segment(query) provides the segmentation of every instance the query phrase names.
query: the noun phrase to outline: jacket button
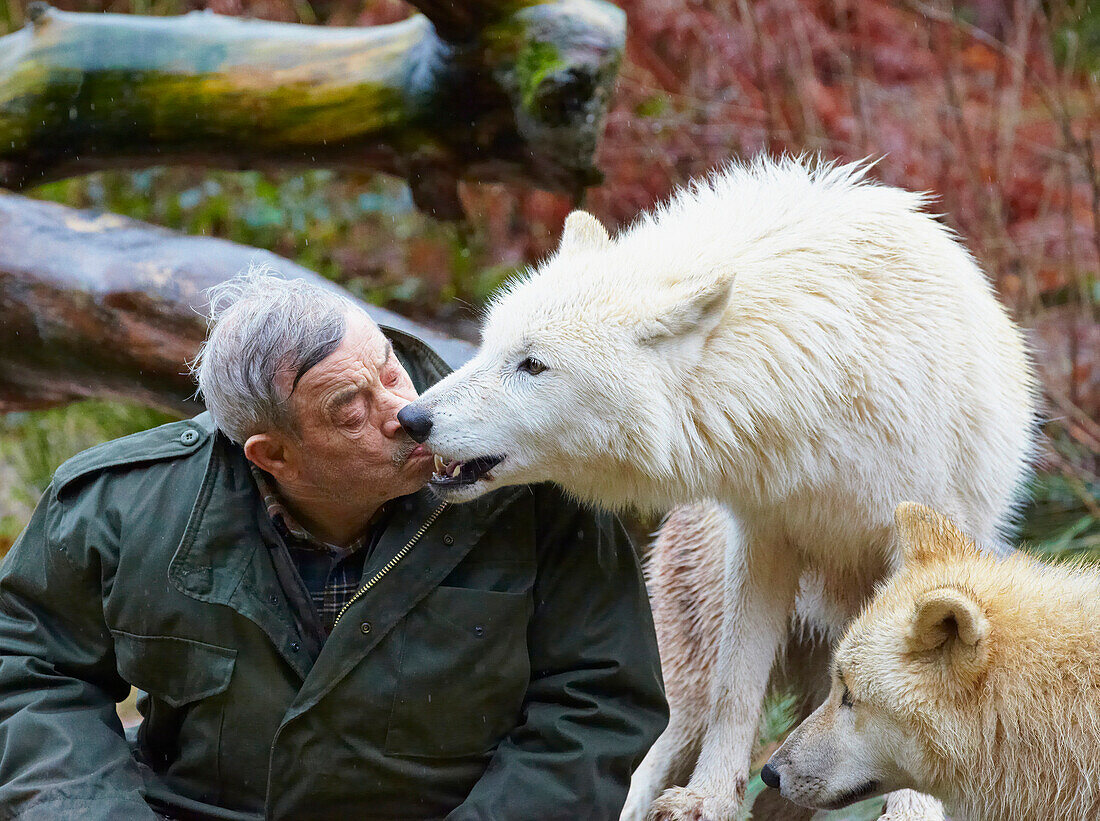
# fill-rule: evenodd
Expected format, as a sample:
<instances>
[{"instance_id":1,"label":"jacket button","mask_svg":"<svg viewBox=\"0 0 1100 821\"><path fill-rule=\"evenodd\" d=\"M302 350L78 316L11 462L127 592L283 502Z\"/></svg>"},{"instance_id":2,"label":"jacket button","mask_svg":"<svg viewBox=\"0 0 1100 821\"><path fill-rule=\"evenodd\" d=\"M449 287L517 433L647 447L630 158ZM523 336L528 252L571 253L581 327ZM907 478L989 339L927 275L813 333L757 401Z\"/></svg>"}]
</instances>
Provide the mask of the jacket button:
<instances>
[{"instance_id":1,"label":"jacket button","mask_svg":"<svg viewBox=\"0 0 1100 821\"><path fill-rule=\"evenodd\" d=\"M445 545L450 546L454 544L454 537L450 534L445 534L443 537L443 541Z\"/></svg>"},{"instance_id":2,"label":"jacket button","mask_svg":"<svg viewBox=\"0 0 1100 821\"><path fill-rule=\"evenodd\" d=\"M290 649L294 652L298 652L300 649L300 644L297 642L292 642L290 645Z\"/></svg>"},{"instance_id":3,"label":"jacket button","mask_svg":"<svg viewBox=\"0 0 1100 821\"><path fill-rule=\"evenodd\" d=\"M186 446L190 446L196 443L199 439L199 433L193 429L189 428L180 435L180 442Z\"/></svg>"},{"instance_id":4,"label":"jacket button","mask_svg":"<svg viewBox=\"0 0 1100 821\"><path fill-rule=\"evenodd\" d=\"M363 621L360 626L361 631L363 634L367 634L371 632L372 627L369 621Z\"/></svg>"},{"instance_id":5,"label":"jacket button","mask_svg":"<svg viewBox=\"0 0 1100 821\"><path fill-rule=\"evenodd\" d=\"M477 637L483 637L485 631L483 626L479 625L474 627L474 632Z\"/></svg>"}]
</instances>

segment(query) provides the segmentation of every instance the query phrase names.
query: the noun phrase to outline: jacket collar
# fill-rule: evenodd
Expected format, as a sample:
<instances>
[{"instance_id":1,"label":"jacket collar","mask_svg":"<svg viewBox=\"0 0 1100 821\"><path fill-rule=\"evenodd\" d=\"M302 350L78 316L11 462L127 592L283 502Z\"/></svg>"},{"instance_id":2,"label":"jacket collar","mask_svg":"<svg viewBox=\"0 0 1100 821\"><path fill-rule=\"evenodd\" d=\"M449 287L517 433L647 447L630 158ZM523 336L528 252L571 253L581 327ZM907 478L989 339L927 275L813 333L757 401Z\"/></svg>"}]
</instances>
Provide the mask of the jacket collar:
<instances>
[{"instance_id":1,"label":"jacket collar","mask_svg":"<svg viewBox=\"0 0 1100 821\"><path fill-rule=\"evenodd\" d=\"M198 497L195 501L183 536L170 568L170 579L178 589L197 600L226 605L239 584L256 551L264 547L257 515L256 491L249 464L240 448L218 433L210 413L201 413L191 422L206 434L207 466ZM451 365L420 339L405 330L389 325L382 328L393 341L396 353L420 392L450 373ZM461 348L452 358L458 360L466 350Z\"/></svg>"},{"instance_id":2,"label":"jacket collar","mask_svg":"<svg viewBox=\"0 0 1100 821\"><path fill-rule=\"evenodd\" d=\"M387 636L392 629L463 561L504 510L527 490L521 487L508 487L464 505L448 505L432 520L433 514L443 505L427 487L403 499L363 570L364 583L382 573L373 586L350 605L333 630L285 721L289 721L309 708L326 694ZM404 546L415 539L415 544L400 561L385 569ZM430 521L430 525L417 537L417 533Z\"/></svg>"},{"instance_id":3,"label":"jacket collar","mask_svg":"<svg viewBox=\"0 0 1100 821\"><path fill-rule=\"evenodd\" d=\"M304 640L286 604L272 605L272 596L281 601L279 581L262 535L260 517L262 510L248 464L240 448L221 435L212 435L206 446L209 450L206 472L181 541L169 568L169 581L184 594L199 601L230 607L259 626L289 665L310 682L298 696L303 710L322 696L385 637L388 632L465 558L503 510L525 491L520 487L505 488L468 504L447 506L431 523L400 562L383 570L405 545L409 543L442 504L427 487L399 500L390 522L363 571L364 582L382 572L381 578L348 609L326 642L326 648L311 667L309 654L302 650Z\"/></svg>"},{"instance_id":4,"label":"jacket collar","mask_svg":"<svg viewBox=\"0 0 1100 821\"><path fill-rule=\"evenodd\" d=\"M260 626L289 666L316 686L303 687L298 700L303 705L321 697L391 630L400 619L433 589L464 559L500 512L524 492L522 487L506 488L464 505L446 507L406 556L350 608L331 635L313 667L294 619L287 606L271 604L282 599L278 578L263 537L262 508L248 462L240 447L218 433L208 412L192 420L208 435L203 447L208 451L206 471L182 538L169 569L169 580L178 590L196 600L230 607ZM415 534L441 504L428 488L404 498L364 569L364 581L378 573ZM452 363L444 360L417 337L393 327L384 328L419 392L450 373ZM333 644L340 648L353 632L361 634L352 652L330 650ZM361 633L365 619L372 624L369 633Z\"/></svg>"},{"instance_id":5,"label":"jacket collar","mask_svg":"<svg viewBox=\"0 0 1100 821\"><path fill-rule=\"evenodd\" d=\"M283 601L282 591L263 536L262 510L248 464L240 448L220 434L213 434L207 444L209 454L206 471L181 541L169 567L169 582L185 595L202 602L230 607L259 626L286 662L304 678L310 669L309 653L303 651L305 639L300 633L292 614Z\"/></svg>"}]
</instances>

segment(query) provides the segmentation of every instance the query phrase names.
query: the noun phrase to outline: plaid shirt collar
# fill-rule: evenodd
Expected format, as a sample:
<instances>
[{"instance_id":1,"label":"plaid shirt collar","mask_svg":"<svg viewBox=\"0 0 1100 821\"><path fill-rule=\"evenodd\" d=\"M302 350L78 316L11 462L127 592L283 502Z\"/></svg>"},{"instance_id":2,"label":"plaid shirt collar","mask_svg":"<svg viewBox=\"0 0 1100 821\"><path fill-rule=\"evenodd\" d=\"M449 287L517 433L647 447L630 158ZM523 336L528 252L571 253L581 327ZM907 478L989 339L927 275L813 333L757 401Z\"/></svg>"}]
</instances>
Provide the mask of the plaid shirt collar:
<instances>
[{"instance_id":1,"label":"plaid shirt collar","mask_svg":"<svg viewBox=\"0 0 1100 821\"><path fill-rule=\"evenodd\" d=\"M294 518L279 495L272 476L249 462L251 471L269 516L282 536L295 542L297 546L327 552L339 558L352 554L367 544L370 539L372 526L381 516L387 505L382 506L360 536L345 548L317 539Z\"/></svg>"}]
</instances>

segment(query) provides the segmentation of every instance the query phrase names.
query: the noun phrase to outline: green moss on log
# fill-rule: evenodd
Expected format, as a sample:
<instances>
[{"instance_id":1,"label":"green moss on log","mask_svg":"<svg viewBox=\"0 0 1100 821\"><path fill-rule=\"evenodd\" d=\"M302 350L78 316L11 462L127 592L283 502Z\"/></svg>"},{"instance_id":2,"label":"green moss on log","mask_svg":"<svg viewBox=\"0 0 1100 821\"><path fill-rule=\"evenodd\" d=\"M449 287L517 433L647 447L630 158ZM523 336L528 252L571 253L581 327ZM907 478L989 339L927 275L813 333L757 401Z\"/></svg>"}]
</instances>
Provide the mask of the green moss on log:
<instances>
[{"instance_id":1,"label":"green moss on log","mask_svg":"<svg viewBox=\"0 0 1100 821\"><path fill-rule=\"evenodd\" d=\"M516 62L516 75L524 107L530 110L536 106L541 84L555 71L565 66L558 49L552 44L537 41L524 44L519 53Z\"/></svg>"},{"instance_id":2,"label":"green moss on log","mask_svg":"<svg viewBox=\"0 0 1100 821\"><path fill-rule=\"evenodd\" d=\"M130 167L178 162L227 167L317 165L360 170L369 167L404 175L421 193L432 189L423 176L453 183L461 178L526 180L545 187L572 191L593 178L593 157L624 39L623 13L601 0L559 0L538 4L484 2L471 4L471 20L490 21L457 46L442 39L422 15L385 27L339 29L242 20L201 12L171 18L69 13L38 6L26 28L0 39L0 185L18 188L97 168ZM421 3L427 12L444 17L445 4ZM462 20L452 14L446 25L460 28Z\"/></svg>"}]
</instances>

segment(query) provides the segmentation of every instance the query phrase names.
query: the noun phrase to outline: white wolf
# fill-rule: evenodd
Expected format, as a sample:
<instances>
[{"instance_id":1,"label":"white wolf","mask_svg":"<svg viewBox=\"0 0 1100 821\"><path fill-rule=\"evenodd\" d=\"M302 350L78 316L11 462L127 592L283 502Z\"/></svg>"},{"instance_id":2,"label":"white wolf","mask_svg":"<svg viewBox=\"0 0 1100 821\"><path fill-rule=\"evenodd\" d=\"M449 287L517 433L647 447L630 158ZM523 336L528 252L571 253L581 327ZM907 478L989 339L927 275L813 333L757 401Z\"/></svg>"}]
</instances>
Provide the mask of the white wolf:
<instances>
[{"instance_id":1,"label":"white wolf","mask_svg":"<svg viewBox=\"0 0 1100 821\"><path fill-rule=\"evenodd\" d=\"M970 540L947 520L927 508L907 503L898 507L897 524L905 556L904 568L879 590L839 643L832 668L832 690L824 704L793 732L765 769L765 778L792 800L810 807L836 807L885 788L909 785L940 796L959 821L1046 821L1096 821L1100 809L1100 572L1078 566L1047 566L1019 553L1003 560L979 553Z\"/></svg>"},{"instance_id":2,"label":"white wolf","mask_svg":"<svg viewBox=\"0 0 1100 821\"><path fill-rule=\"evenodd\" d=\"M787 636L800 583L861 585L865 595L898 560L892 537L892 512L900 501L913 498L941 509L982 541L999 539L1033 448L1034 385L1023 341L972 258L945 227L922 211L923 196L865 181L866 168L761 159L697 183L613 239L591 214L570 214L558 254L494 299L477 356L401 412L406 429L440 456L434 485L443 497L461 502L503 485L553 480L581 499L611 509L632 506L657 509L710 496L719 500L737 523L723 557L722 634L705 718L674 711L670 724L635 776L625 815L644 812L684 759L699 758L688 785L661 795L651 811L656 818L730 819L740 805L768 674ZM838 634L862 601L823 606L820 620Z\"/></svg>"}]
</instances>

